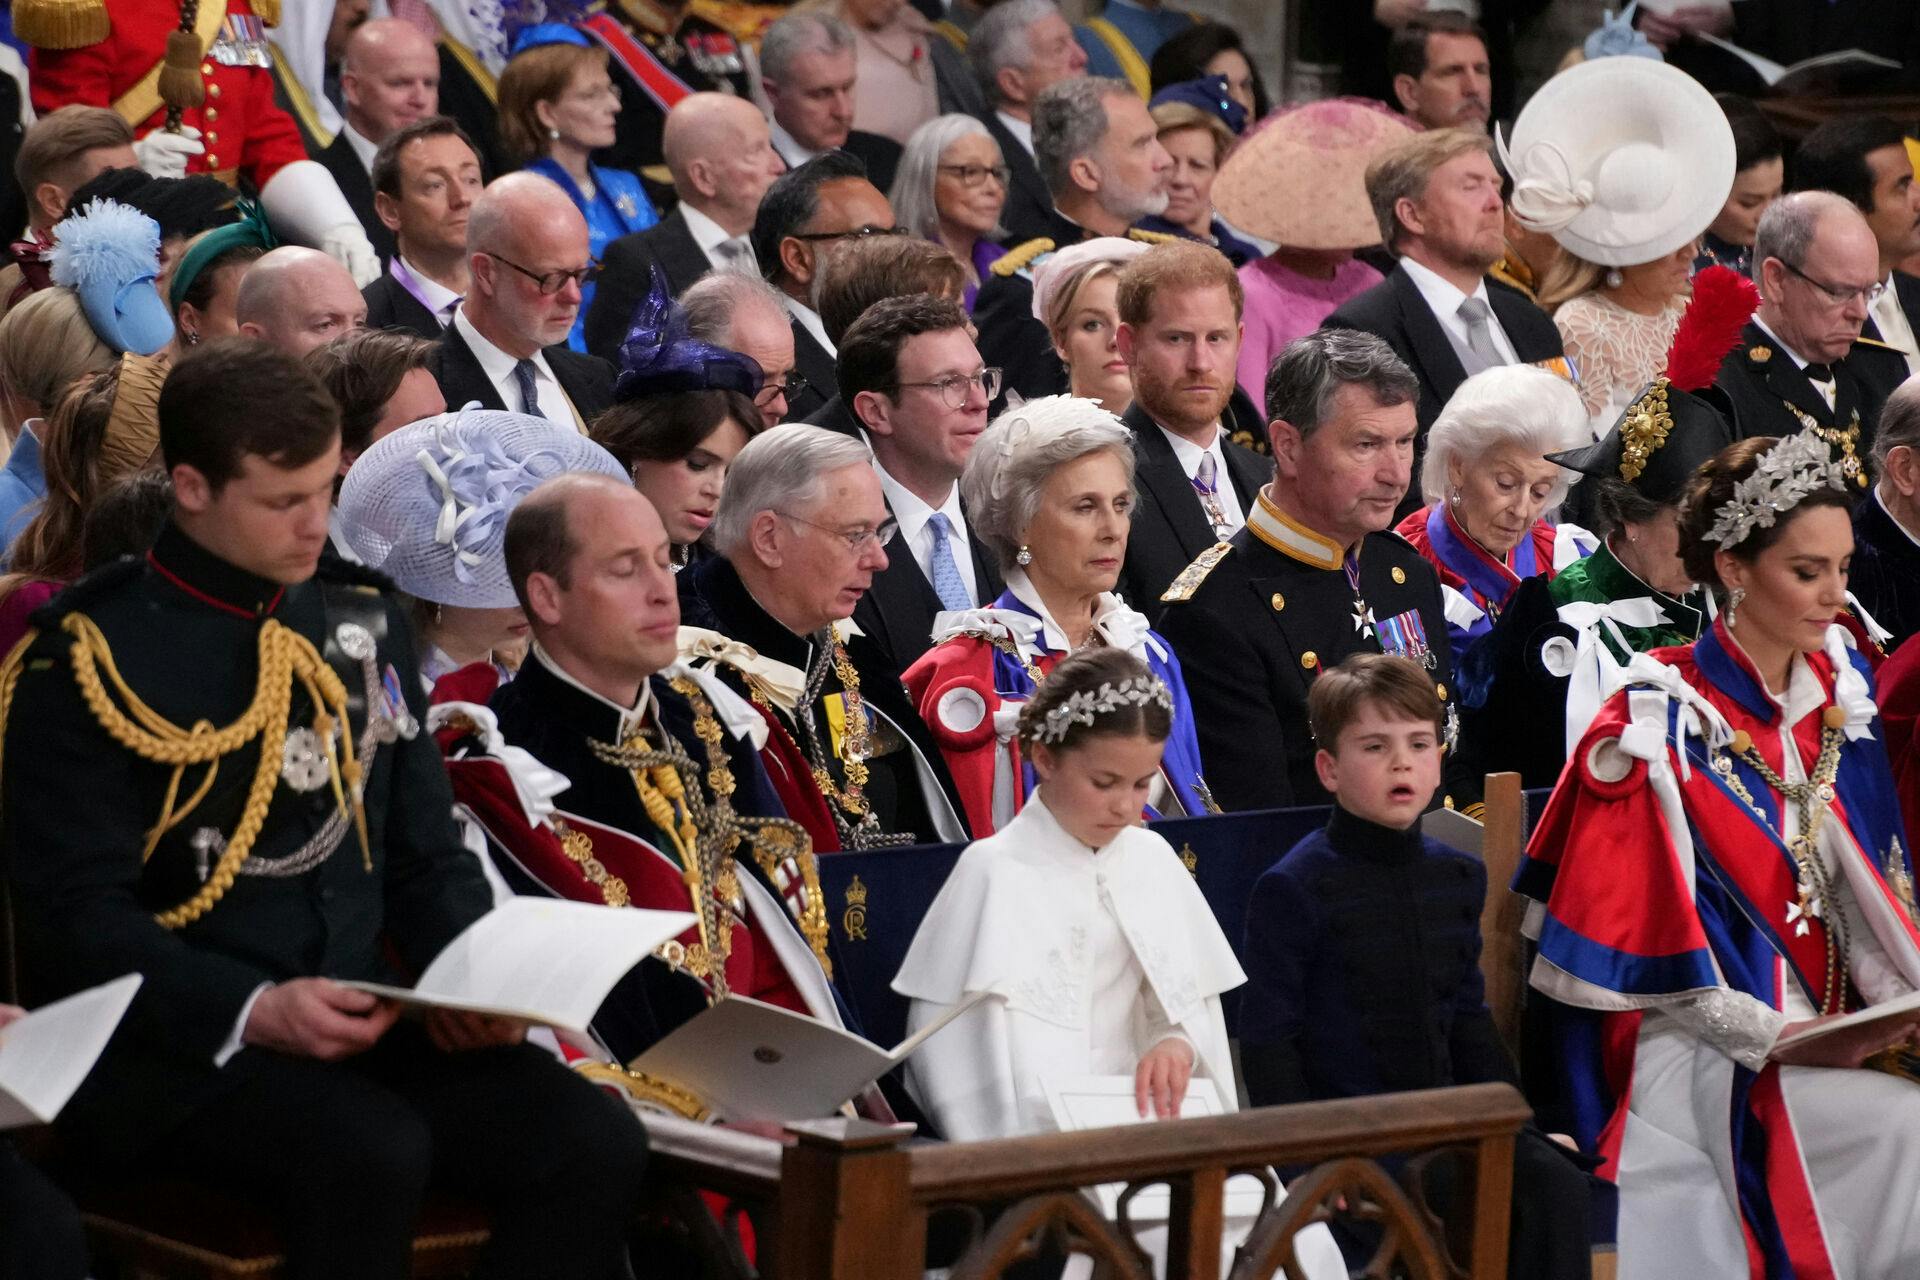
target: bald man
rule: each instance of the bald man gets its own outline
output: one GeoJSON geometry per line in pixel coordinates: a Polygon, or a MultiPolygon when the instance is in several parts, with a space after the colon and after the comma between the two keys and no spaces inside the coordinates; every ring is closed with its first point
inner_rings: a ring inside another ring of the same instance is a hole
{"type": "Polygon", "coordinates": [[[695,93],[681,100],[666,116],[662,146],[681,201],[675,211],[654,226],[608,244],[585,332],[589,351],[614,360],[636,303],[645,295],[656,264],[676,298],[709,270],[735,269],[758,274],[748,237],[762,196],[785,167],[771,143],[767,121],[746,99],[715,93],[695,93]]]}
{"type": "Polygon", "coordinates": [[[367,307],[350,273],[328,254],[302,247],[288,246],[274,249],[254,262],[243,275],[235,304],[235,317],[240,333],[263,340],[297,358],[337,336],[363,326],[367,307]]]}
{"type": "Polygon", "coordinates": [[[370,174],[378,146],[395,131],[438,112],[439,58],[435,44],[410,22],[385,17],[364,22],[347,39],[340,72],[341,93],[345,103],[345,123],[330,145],[317,157],[335,179],[385,267],[396,251],[393,234],[377,215],[370,174]]]}
{"type": "Polygon", "coordinates": [[[467,216],[467,249],[470,286],[429,365],[450,407],[477,401],[482,407],[535,414],[586,431],[588,424],[611,403],[614,368],[608,361],[575,353],[565,345],[581,303],[580,282],[591,266],[587,224],[571,200],[554,182],[525,172],[506,175],[485,188],[467,216]]]}

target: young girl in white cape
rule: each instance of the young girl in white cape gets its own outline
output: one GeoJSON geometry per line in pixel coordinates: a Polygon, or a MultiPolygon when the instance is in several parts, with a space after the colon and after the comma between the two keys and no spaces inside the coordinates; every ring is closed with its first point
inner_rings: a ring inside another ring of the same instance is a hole
{"type": "MultiPolygon", "coordinates": [[[[1124,649],[1091,648],[1072,653],[1050,672],[1021,711],[1019,730],[1040,781],[1030,801],[1005,827],[966,849],[921,925],[892,987],[910,1000],[909,1029],[923,1027],[975,991],[994,993],[925,1045],[907,1064],[907,1088],[943,1137],[955,1142],[1051,1131],[1055,1126],[1047,1100],[1048,1079],[1097,1075],[1131,1075],[1141,1118],[1175,1118],[1194,1074],[1212,1079],[1225,1109],[1236,1110],[1238,1096],[1219,997],[1246,977],[1190,874],[1164,839],[1140,825],[1141,812],[1158,770],[1174,704],[1165,685],[1124,649]]],[[[1340,1254],[1323,1227],[1300,1237],[1310,1276],[1345,1276],[1340,1254]]]]}

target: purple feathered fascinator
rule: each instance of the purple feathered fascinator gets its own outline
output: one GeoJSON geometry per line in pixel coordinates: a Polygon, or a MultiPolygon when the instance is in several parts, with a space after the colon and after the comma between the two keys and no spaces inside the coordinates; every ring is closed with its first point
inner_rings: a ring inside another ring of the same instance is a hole
{"type": "Polygon", "coordinates": [[[621,349],[614,398],[618,403],[656,395],[708,390],[734,390],[750,396],[758,395],[765,373],[753,358],[691,337],[685,312],[669,294],[664,277],[655,266],[648,294],[637,306],[621,349]]]}

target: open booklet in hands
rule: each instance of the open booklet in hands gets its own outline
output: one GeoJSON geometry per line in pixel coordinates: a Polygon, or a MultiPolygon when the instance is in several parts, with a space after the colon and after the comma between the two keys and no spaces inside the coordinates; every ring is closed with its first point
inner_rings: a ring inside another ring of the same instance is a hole
{"type": "Polygon", "coordinates": [[[137,972],[44,1006],[0,1029],[0,1132],[52,1122],[84,1080],[118,1026],[144,979],[137,972]]]}

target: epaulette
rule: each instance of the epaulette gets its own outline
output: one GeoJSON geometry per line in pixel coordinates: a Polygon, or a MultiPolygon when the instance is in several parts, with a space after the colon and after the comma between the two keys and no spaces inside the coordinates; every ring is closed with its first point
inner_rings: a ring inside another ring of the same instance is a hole
{"type": "Polygon", "coordinates": [[[30,623],[36,629],[43,632],[59,629],[61,619],[71,613],[79,611],[139,577],[144,568],[144,560],[135,556],[125,556],[99,566],[63,589],[31,615],[30,623]]]}
{"type": "Polygon", "coordinates": [[[1884,341],[1863,336],[1859,336],[1854,341],[1855,346],[1866,346],[1894,352],[1904,355],[1904,351],[1900,348],[1884,341]]]}
{"type": "Polygon", "coordinates": [[[1056,246],[1052,239],[1043,237],[1027,241],[1011,250],[991,264],[989,269],[992,274],[1003,277],[1011,277],[1024,269],[1040,256],[1053,251],[1056,246]]]}
{"type": "Polygon", "coordinates": [[[370,587],[385,593],[397,592],[397,586],[390,577],[372,568],[331,555],[323,555],[315,571],[315,577],[322,580],[370,587]]]}
{"type": "Polygon", "coordinates": [[[1143,243],[1155,245],[1173,242],[1183,238],[1173,234],[1156,232],[1137,228],[1128,228],[1127,238],[1143,243]]]}
{"type": "Polygon", "coordinates": [[[103,0],[15,0],[11,7],[12,29],[17,38],[35,48],[64,50],[84,47],[104,42],[111,33],[111,18],[103,0]]]}
{"type": "Polygon", "coordinates": [[[1183,602],[1190,599],[1214,568],[1221,562],[1232,549],[1231,542],[1221,541],[1203,552],[1177,576],[1159,598],[1162,603],[1183,602]]]}

